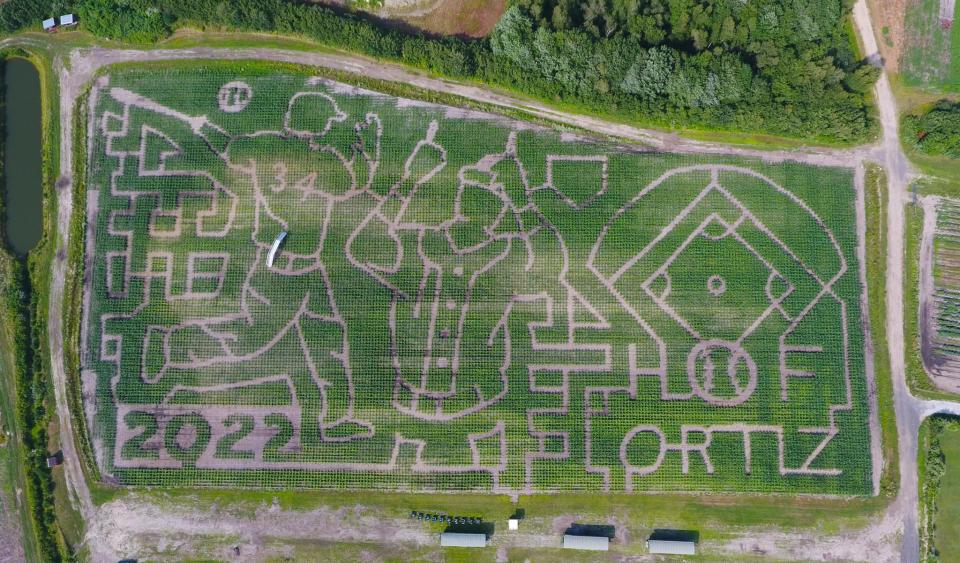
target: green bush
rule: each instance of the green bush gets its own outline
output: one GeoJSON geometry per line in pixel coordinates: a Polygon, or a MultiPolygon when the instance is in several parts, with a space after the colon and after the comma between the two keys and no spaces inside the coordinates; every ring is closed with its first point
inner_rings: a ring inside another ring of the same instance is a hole
{"type": "Polygon", "coordinates": [[[164,38],[170,33],[170,29],[156,5],[148,0],[82,0],[77,6],[78,17],[86,29],[95,35],[109,39],[122,40],[133,43],[152,43],[164,38]]]}
{"type": "Polygon", "coordinates": [[[904,118],[901,130],[904,143],[915,148],[921,153],[932,156],[945,156],[951,158],[960,158],[960,104],[946,100],[940,100],[930,110],[918,115],[908,115],[904,118]]]}

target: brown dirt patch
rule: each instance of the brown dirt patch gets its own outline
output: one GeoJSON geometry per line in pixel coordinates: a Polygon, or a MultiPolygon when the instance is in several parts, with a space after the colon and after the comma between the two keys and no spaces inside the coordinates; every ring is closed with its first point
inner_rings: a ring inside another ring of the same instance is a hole
{"type": "Polygon", "coordinates": [[[427,32],[445,35],[454,35],[473,38],[480,38],[488,35],[499,20],[507,5],[507,0],[439,0],[425,9],[406,15],[399,13],[395,14],[398,18],[411,25],[427,32]]]}
{"type": "Polygon", "coordinates": [[[877,35],[877,41],[886,66],[887,70],[894,73],[898,72],[905,41],[905,12],[909,0],[867,0],[871,16],[877,35]]]}

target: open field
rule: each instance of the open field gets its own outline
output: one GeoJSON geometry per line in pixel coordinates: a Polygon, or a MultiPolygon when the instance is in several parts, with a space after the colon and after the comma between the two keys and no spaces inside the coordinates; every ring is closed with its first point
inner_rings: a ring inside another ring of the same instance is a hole
{"type": "Polygon", "coordinates": [[[900,70],[907,85],[955,91],[960,89],[960,24],[955,3],[951,0],[910,0],[906,8],[905,45],[900,66],[900,70]]]}
{"type": "Polygon", "coordinates": [[[960,432],[957,427],[953,426],[947,428],[940,437],[941,448],[945,459],[946,468],[940,483],[940,489],[938,497],[938,507],[936,537],[935,541],[941,560],[948,561],[960,558],[960,432]]]}
{"type": "Polygon", "coordinates": [[[84,389],[98,460],[107,478],[133,484],[227,484],[494,490],[724,490],[868,494],[872,482],[851,170],[631,152],[479,114],[391,98],[304,76],[238,71],[209,64],[193,70],[124,69],[101,80],[91,96],[88,279],[84,389]],[[263,264],[271,243],[280,231],[290,231],[272,269],[263,264]]]}
{"type": "Polygon", "coordinates": [[[960,425],[956,416],[936,415],[925,421],[920,429],[923,445],[922,454],[918,460],[922,471],[921,496],[921,561],[953,561],[960,557],[960,542],[957,537],[960,530],[960,447],[960,425]]]}

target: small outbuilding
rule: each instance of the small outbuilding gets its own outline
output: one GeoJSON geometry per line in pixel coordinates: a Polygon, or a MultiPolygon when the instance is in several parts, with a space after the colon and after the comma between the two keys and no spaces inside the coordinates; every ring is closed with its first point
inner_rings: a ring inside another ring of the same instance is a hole
{"type": "Polygon", "coordinates": [[[46,464],[47,468],[52,468],[61,465],[62,461],[62,455],[59,453],[48,456],[46,459],[46,464]]]}
{"type": "Polygon", "coordinates": [[[56,26],[56,18],[49,18],[42,21],[42,29],[45,31],[52,31],[56,26]]]}
{"type": "Polygon", "coordinates": [[[463,533],[443,532],[440,537],[440,543],[442,547],[470,547],[481,548],[486,547],[487,539],[485,534],[481,533],[463,533]]]}
{"type": "Polygon", "coordinates": [[[647,546],[649,553],[654,554],[687,555],[695,555],[696,551],[695,542],[687,540],[657,540],[651,539],[647,541],[647,546]]]}
{"type": "Polygon", "coordinates": [[[74,14],[70,14],[60,15],[59,22],[61,26],[71,26],[76,25],[77,22],[74,14]]]}
{"type": "Polygon", "coordinates": [[[604,536],[593,536],[566,534],[563,537],[563,548],[572,549],[598,551],[607,551],[609,548],[609,538],[604,536]]]}
{"type": "Polygon", "coordinates": [[[519,519],[517,518],[509,518],[508,521],[508,530],[515,531],[517,531],[519,527],[519,519]]]}

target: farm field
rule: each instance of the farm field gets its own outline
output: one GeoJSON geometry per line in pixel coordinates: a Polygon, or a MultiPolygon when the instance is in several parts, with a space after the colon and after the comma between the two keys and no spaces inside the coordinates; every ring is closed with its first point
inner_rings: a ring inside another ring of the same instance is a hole
{"type": "Polygon", "coordinates": [[[923,281],[924,306],[922,316],[923,344],[922,351],[926,369],[937,379],[940,386],[950,390],[960,390],[960,201],[944,198],[929,198],[926,205],[930,214],[928,221],[933,220],[933,232],[924,232],[925,246],[931,245],[930,249],[925,249],[921,260],[930,263],[921,269],[929,273],[923,281]]]}
{"type": "Polygon", "coordinates": [[[681,490],[869,494],[872,486],[853,171],[729,158],[646,153],[483,114],[380,95],[297,73],[205,63],[197,65],[118,67],[98,81],[89,100],[87,291],[82,343],[84,398],[97,460],[107,480],[136,485],[224,485],[528,492],[557,490],[630,491],[681,490]],[[288,232],[271,267],[266,259],[281,232],[288,232]]]}
{"type": "Polygon", "coordinates": [[[906,10],[905,45],[900,66],[900,70],[907,85],[954,91],[960,89],[960,16],[960,4],[954,4],[954,10],[949,19],[945,17],[944,10],[949,10],[952,0],[909,0],[906,10]]]}

